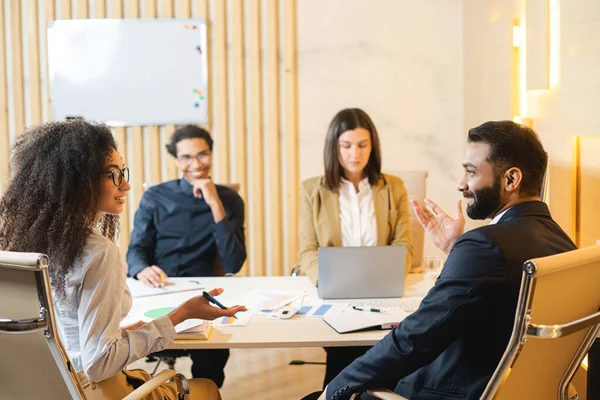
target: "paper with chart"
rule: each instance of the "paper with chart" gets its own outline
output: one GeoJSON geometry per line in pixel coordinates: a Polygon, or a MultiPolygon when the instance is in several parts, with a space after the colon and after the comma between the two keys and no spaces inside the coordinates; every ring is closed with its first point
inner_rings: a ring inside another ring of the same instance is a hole
{"type": "Polygon", "coordinates": [[[215,327],[234,327],[247,326],[250,321],[251,317],[251,312],[238,312],[235,316],[237,318],[229,317],[223,317],[215,319],[211,324],[215,327]]]}
{"type": "Polygon", "coordinates": [[[127,284],[133,298],[136,298],[171,293],[205,289],[199,280],[195,279],[175,279],[164,282],[164,286],[157,288],[149,286],[133,278],[127,278],[127,284]]]}
{"type": "MultiPolygon", "coordinates": [[[[169,305],[157,305],[145,307],[138,305],[131,309],[126,318],[122,321],[120,325],[122,328],[137,322],[140,321],[149,322],[155,319],[167,315],[177,307],[169,305]]],[[[209,321],[198,319],[189,319],[175,326],[175,330],[177,333],[177,339],[206,339],[209,337],[212,327],[211,323],[209,321]]]]}
{"type": "Polygon", "coordinates": [[[301,316],[314,317],[322,317],[329,311],[333,309],[339,308],[343,309],[348,307],[349,303],[328,303],[322,302],[317,304],[311,305],[305,305],[301,306],[297,314],[297,315],[301,316]]]}
{"type": "Polygon", "coordinates": [[[245,304],[247,308],[253,312],[264,314],[273,312],[287,305],[291,305],[300,307],[305,293],[303,290],[257,290],[253,291],[250,291],[241,298],[236,304],[245,304]]]}

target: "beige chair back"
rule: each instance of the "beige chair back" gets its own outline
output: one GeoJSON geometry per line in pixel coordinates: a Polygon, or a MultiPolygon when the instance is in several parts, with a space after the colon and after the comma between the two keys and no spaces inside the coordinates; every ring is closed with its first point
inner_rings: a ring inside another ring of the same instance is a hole
{"type": "Polygon", "coordinates": [[[48,258],[42,254],[5,252],[0,252],[0,399],[5,400],[38,399],[59,400],[84,398],[75,373],[57,334],[53,305],[49,283],[48,268],[48,258]]]}
{"type": "Polygon", "coordinates": [[[600,281],[600,247],[595,246],[547,257],[532,260],[525,263],[523,276],[512,335],[506,351],[482,398],[499,400],[518,399],[567,399],[571,397],[567,392],[572,378],[596,336],[600,325],[600,291],[597,286],[600,281]]]}
{"type": "MultiPolygon", "coordinates": [[[[400,177],[404,182],[408,195],[409,200],[414,199],[422,202],[426,197],[426,182],[428,174],[427,171],[392,171],[388,173],[400,177]]],[[[425,233],[423,228],[418,221],[413,209],[409,204],[410,219],[412,238],[414,248],[413,265],[412,264],[413,269],[421,267],[423,259],[425,233]]]]}

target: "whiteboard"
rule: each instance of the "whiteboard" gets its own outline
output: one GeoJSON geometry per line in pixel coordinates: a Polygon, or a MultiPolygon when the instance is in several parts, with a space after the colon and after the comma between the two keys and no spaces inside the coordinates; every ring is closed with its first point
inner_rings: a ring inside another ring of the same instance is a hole
{"type": "Polygon", "coordinates": [[[52,118],[56,121],[72,117],[80,117],[101,122],[111,126],[120,126],[207,123],[207,81],[206,26],[203,19],[190,19],[143,20],[137,19],[82,19],[52,21],[48,30],[48,56],[52,118]]]}

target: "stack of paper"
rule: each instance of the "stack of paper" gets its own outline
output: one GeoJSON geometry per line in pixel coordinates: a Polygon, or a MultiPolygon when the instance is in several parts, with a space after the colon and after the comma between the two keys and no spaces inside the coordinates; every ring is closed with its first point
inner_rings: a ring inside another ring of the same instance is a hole
{"type": "Polygon", "coordinates": [[[323,316],[323,320],[335,330],[339,333],[344,333],[368,330],[378,330],[391,329],[396,326],[410,314],[398,307],[381,308],[382,312],[362,311],[349,307],[345,308],[332,308],[323,316]]]}
{"type": "Polygon", "coordinates": [[[208,339],[212,330],[212,325],[209,321],[198,319],[189,319],[175,326],[175,329],[177,333],[177,339],[208,339]]]}

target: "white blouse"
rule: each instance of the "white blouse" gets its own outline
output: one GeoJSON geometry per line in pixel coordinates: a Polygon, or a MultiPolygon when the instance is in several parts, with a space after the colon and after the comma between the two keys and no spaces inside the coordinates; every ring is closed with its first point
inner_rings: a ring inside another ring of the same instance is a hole
{"type": "Polygon", "coordinates": [[[374,207],[373,192],[367,178],[360,181],[358,193],[353,184],[342,177],[340,185],[339,196],[340,217],[342,238],[342,246],[377,246],[377,224],[374,207]]]}
{"type": "Polygon", "coordinates": [[[80,262],[68,273],[64,297],[53,292],[55,312],[57,316],[59,335],[74,366],[76,371],[83,371],[91,381],[98,382],[114,376],[129,364],[153,352],[158,351],[175,339],[176,333],[171,320],[166,316],[157,319],[135,330],[122,332],[119,325],[131,308],[132,298],[126,283],[126,266],[122,263],[117,245],[96,232],[89,237],[80,262]]]}

